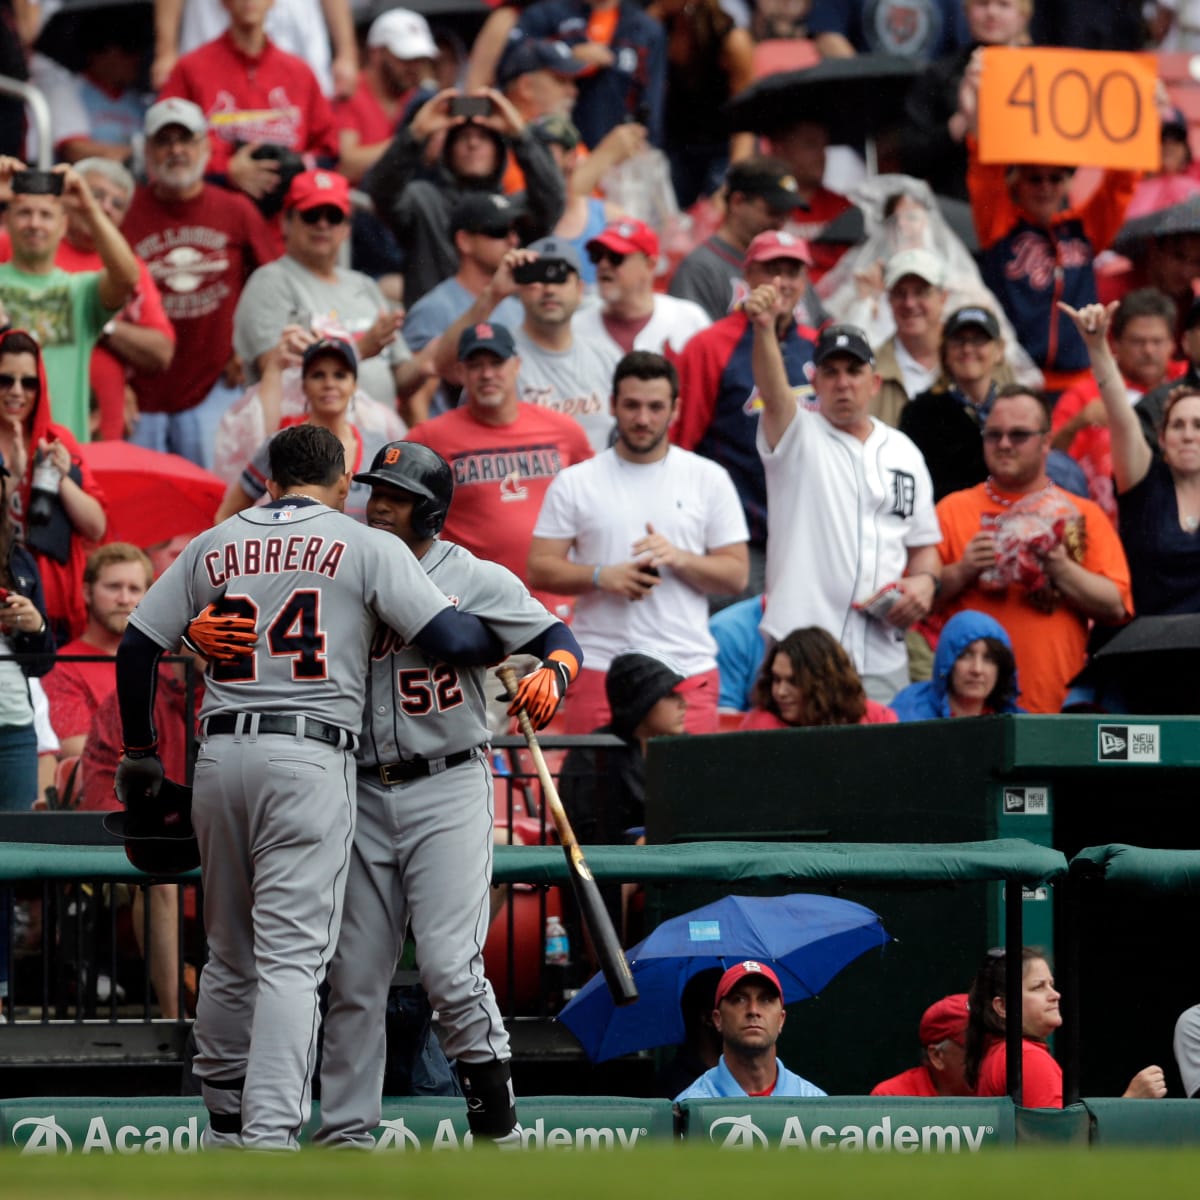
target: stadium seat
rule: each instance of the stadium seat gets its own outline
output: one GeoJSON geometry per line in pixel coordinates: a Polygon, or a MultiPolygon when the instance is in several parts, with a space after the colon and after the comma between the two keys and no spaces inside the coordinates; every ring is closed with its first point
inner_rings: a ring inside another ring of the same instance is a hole
{"type": "Polygon", "coordinates": [[[773,73],[802,69],[814,65],[821,59],[814,42],[809,39],[768,39],[756,44],[753,53],[753,73],[756,80],[773,73]]]}

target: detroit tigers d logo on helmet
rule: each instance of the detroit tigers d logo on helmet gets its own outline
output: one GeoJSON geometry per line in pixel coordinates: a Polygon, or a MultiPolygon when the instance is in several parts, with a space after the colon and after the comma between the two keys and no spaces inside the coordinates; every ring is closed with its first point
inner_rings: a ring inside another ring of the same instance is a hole
{"type": "Polygon", "coordinates": [[[369,472],[358,474],[353,477],[356,482],[387,485],[413,493],[418,499],[412,509],[413,534],[422,539],[435,537],[443,527],[452,498],[454,485],[452,472],[447,462],[433,450],[421,444],[407,441],[393,441],[377,452],[369,472]]]}

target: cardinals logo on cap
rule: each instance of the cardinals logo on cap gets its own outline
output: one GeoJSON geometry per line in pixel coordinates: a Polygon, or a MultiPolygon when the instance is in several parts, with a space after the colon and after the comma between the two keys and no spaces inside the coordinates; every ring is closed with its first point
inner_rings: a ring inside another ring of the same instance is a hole
{"type": "Polygon", "coordinates": [[[474,330],[475,336],[482,339],[494,337],[494,331],[491,325],[486,323],[480,323],[475,326],[474,330]]]}

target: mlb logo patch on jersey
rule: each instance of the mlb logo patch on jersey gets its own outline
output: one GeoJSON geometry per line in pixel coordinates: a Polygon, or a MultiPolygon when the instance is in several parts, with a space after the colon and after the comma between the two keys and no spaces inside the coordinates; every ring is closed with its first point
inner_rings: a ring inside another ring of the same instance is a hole
{"type": "Polygon", "coordinates": [[[278,522],[287,522],[293,520],[295,514],[295,510],[290,508],[278,510],[271,512],[271,520],[278,522]]]}

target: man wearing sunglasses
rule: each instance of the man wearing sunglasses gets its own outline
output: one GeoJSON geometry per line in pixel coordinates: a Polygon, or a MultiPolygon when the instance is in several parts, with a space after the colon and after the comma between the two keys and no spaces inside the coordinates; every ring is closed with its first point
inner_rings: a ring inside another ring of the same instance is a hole
{"type": "Polygon", "coordinates": [[[996,618],[1010,634],[1021,686],[1020,705],[1029,712],[1061,712],[1069,681],[1085,664],[1089,621],[1107,625],[1122,624],[1132,611],[1130,576],[1125,554],[1111,521],[1097,504],[1064,491],[1052,482],[1045,469],[1051,449],[1050,416],[1045,399],[1016,384],[998,391],[982,430],[984,459],[989,473],[984,483],[944,496],[936,510],[943,536],[938,552],[942,563],[940,606],[949,614],[970,608],[996,618]]]}
{"type": "Polygon", "coordinates": [[[350,191],[347,179],[334,171],[312,170],[298,174],[291,184],[284,203],[285,256],[255,271],[248,281],[234,315],[234,346],[252,382],[260,377],[267,357],[279,342],[284,326],[298,325],[319,331],[336,327],[353,338],[359,358],[359,386],[374,399],[390,407],[407,397],[425,378],[398,331],[404,317],[387,302],[377,283],[364,273],[338,265],[338,255],[350,232],[350,191]]]}
{"type": "Polygon", "coordinates": [[[712,324],[706,311],[696,302],[654,291],[660,251],[658,237],[650,226],[629,216],[611,222],[585,245],[587,255],[596,266],[597,288],[602,306],[585,308],[579,315],[574,330],[579,337],[607,341],[616,348],[617,358],[636,349],[662,354],[679,353],[693,335],[712,324]]]}

